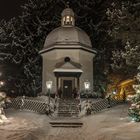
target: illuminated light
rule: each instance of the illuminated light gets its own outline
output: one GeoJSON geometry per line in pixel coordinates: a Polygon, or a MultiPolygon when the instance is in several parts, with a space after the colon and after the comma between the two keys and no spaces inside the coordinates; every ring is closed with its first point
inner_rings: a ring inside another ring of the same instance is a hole
{"type": "Polygon", "coordinates": [[[48,90],[48,94],[49,98],[48,102],[49,106],[49,114],[50,112],[50,91],[52,87],[52,81],[46,81],[46,86],[48,90]]]}
{"type": "Polygon", "coordinates": [[[115,94],[117,93],[115,89],[112,93],[115,94]]]}
{"type": "Polygon", "coordinates": [[[4,84],[4,82],[2,81],[0,81],[0,86],[3,86],[4,84]]]}
{"type": "Polygon", "coordinates": [[[116,97],[115,95],[115,99],[118,99],[117,95],[116,97]]]}
{"type": "Polygon", "coordinates": [[[132,118],[132,121],[130,122],[136,122],[136,118],[132,118]]]}
{"type": "Polygon", "coordinates": [[[66,22],[70,22],[70,16],[66,16],[66,22]]]}
{"type": "Polygon", "coordinates": [[[69,21],[70,17],[71,16],[66,16],[66,20],[67,18],[69,21]]]}
{"type": "Polygon", "coordinates": [[[128,95],[127,98],[128,101],[133,100],[131,99],[135,96],[133,95],[128,95]]]}
{"type": "Polygon", "coordinates": [[[52,87],[52,81],[46,81],[46,85],[47,89],[51,89],[52,87]]]}
{"type": "Polygon", "coordinates": [[[84,86],[87,91],[90,87],[90,82],[84,82],[84,86]]]}

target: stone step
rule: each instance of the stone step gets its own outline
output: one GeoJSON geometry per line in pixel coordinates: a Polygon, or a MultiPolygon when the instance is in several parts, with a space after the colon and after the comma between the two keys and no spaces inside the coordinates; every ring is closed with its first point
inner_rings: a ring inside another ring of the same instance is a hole
{"type": "Polygon", "coordinates": [[[63,111],[67,111],[71,110],[78,111],[78,108],[58,108],[58,110],[63,111]]]}
{"type": "Polygon", "coordinates": [[[70,127],[74,128],[78,127],[82,127],[82,125],[50,125],[53,127],[70,127]]]}
{"type": "Polygon", "coordinates": [[[61,103],[59,102],[60,105],[66,104],[67,105],[75,105],[79,103],[61,103]]]}
{"type": "Polygon", "coordinates": [[[65,117],[78,116],[78,114],[58,114],[58,116],[65,117]]]}
{"type": "Polygon", "coordinates": [[[77,112],[73,113],[69,112],[70,113],[66,113],[58,112],[58,115],[70,115],[75,114],[73,115],[79,114],[77,112]]]}
{"type": "Polygon", "coordinates": [[[70,115],[66,114],[65,115],[63,114],[58,114],[58,117],[64,117],[62,118],[66,117],[70,117],[68,118],[74,117],[78,117],[78,114],[70,114],[72,115],[68,114],[70,115]]]}
{"type": "Polygon", "coordinates": [[[66,113],[70,113],[75,112],[79,113],[79,111],[75,110],[69,110],[71,111],[67,110],[68,111],[66,111],[62,110],[57,112],[60,113],[58,112],[66,113]]]}
{"type": "Polygon", "coordinates": [[[69,114],[67,115],[72,114],[80,114],[77,112],[58,112],[58,114],[65,114],[63,115],[67,114],[65,115],[69,114]]]}
{"type": "Polygon", "coordinates": [[[80,112],[77,110],[58,110],[58,112],[66,112],[64,113],[71,112],[80,112]]]}
{"type": "Polygon", "coordinates": [[[59,100],[58,113],[56,114],[60,117],[69,117],[78,116],[79,112],[77,105],[78,107],[78,101],[73,99],[70,100],[59,100]]]}
{"type": "Polygon", "coordinates": [[[59,110],[58,112],[66,113],[71,112],[80,112],[77,110],[69,110],[71,111],[67,110],[59,110]]]}
{"type": "Polygon", "coordinates": [[[57,108],[79,108],[76,106],[60,106],[57,108]]]}
{"type": "Polygon", "coordinates": [[[58,110],[58,112],[79,112],[79,110],[58,110]]]}
{"type": "Polygon", "coordinates": [[[59,104],[65,104],[69,105],[74,104],[78,104],[78,102],[74,102],[70,101],[72,102],[59,102],[59,104]]]}
{"type": "Polygon", "coordinates": [[[75,128],[78,127],[82,127],[82,125],[66,125],[60,124],[62,125],[58,124],[54,125],[56,124],[54,124],[50,126],[55,127],[71,127],[75,128]]]}
{"type": "Polygon", "coordinates": [[[58,109],[62,110],[62,109],[66,110],[71,109],[72,110],[73,108],[74,110],[79,108],[77,107],[58,107],[58,109]]]}
{"type": "Polygon", "coordinates": [[[58,102],[61,104],[78,104],[78,102],[58,102]]]}
{"type": "Polygon", "coordinates": [[[68,109],[66,108],[73,109],[77,109],[79,107],[66,107],[62,106],[61,108],[59,105],[58,109],[61,109],[63,108],[66,109],[64,108],[68,109]]]}
{"type": "Polygon", "coordinates": [[[52,127],[70,127],[74,128],[78,127],[82,127],[82,125],[52,125],[52,127]]]}
{"type": "Polygon", "coordinates": [[[83,125],[83,123],[82,122],[78,122],[74,121],[76,122],[71,121],[73,122],[69,121],[54,121],[50,122],[51,126],[54,127],[82,127],[83,125]]]}
{"type": "Polygon", "coordinates": [[[76,107],[72,106],[74,107],[68,106],[70,107],[64,106],[59,106],[58,109],[64,108],[68,108],[72,109],[79,108],[75,106],[76,107]]]}
{"type": "Polygon", "coordinates": [[[59,106],[77,106],[77,104],[59,104],[59,106]]]}
{"type": "Polygon", "coordinates": [[[68,113],[77,112],[78,113],[80,111],[59,111],[57,112],[68,113]]]}
{"type": "Polygon", "coordinates": [[[58,111],[58,113],[79,113],[79,111],[75,110],[71,110],[73,111],[58,111]]]}

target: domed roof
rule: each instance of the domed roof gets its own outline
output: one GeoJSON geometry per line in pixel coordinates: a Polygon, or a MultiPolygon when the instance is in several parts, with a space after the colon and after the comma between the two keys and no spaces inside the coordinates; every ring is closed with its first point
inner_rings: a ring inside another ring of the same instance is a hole
{"type": "Polygon", "coordinates": [[[74,13],[72,9],[70,8],[66,8],[66,10],[65,8],[61,14],[62,17],[69,15],[69,16],[73,16],[74,18],[74,13]]]}
{"type": "Polygon", "coordinates": [[[72,9],[68,7],[64,9],[61,14],[62,18],[61,19],[61,27],[59,27],[50,32],[47,37],[45,41],[44,48],[44,49],[55,46],[56,45],[62,45],[63,43],[63,48],[68,47],[68,45],[73,45],[73,47],[77,47],[77,45],[79,45],[85,48],[86,46],[86,48],[90,48],[90,49],[92,48],[91,41],[89,37],[86,33],[86,32],[79,28],[75,26],[75,22],[74,13],[72,9]]]}
{"type": "Polygon", "coordinates": [[[79,28],[74,26],[69,27],[65,27],[61,26],[63,27],[59,27],[55,29],[51,32],[48,35],[45,41],[44,48],[46,48],[50,47],[54,45],[58,45],[63,44],[68,45],[72,44],[77,45],[81,45],[87,47],[92,47],[91,42],[89,37],[86,33],[86,32],[79,28]]]}

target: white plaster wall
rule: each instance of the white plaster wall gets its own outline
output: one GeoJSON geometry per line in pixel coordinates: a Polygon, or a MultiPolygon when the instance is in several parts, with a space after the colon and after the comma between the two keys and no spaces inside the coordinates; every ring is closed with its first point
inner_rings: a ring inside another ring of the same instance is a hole
{"type": "Polygon", "coordinates": [[[52,88],[52,92],[55,92],[56,90],[56,79],[54,75],[53,70],[55,69],[55,65],[54,65],[56,62],[56,56],[55,58],[56,54],[56,51],[51,51],[47,53],[45,53],[41,56],[43,56],[43,65],[42,80],[42,92],[45,93],[46,93],[46,81],[47,81],[51,80],[53,83],[52,88]]]}
{"type": "Polygon", "coordinates": [[[83,50],[77,49],[57,49],[50,51],[43,54],[42,53],[43,61],[43,66],[42,83],[42,92],[45,93],[46,93],[46,81],[50,80],[53,81],[52,92],[56,92],[56,78],[53,72],[53,71],[55,68],[56,63],[64,61],[65,56],[66,57],[70,57],[72,61],[74,61],[79,63],[83,66],[82,67],[83,72],[80,78],[80,90],[84,90],[84,83],[87,79],[91,84],[91,89],[93,89],[93,53],[90,53],[83,50]]]}
{"type": "Polygon", "coordinates": [[[69,49],[71,50],[66,50],[62,49],[64,50],[57,50],[56,57],[58,58],[56,58],[58,63],[59,62],[60,62],[61,59],[63,61],[65,57],[70,57],[72,61],[79,62],[79,60],[80,50],[75,50],[69,49]]]}
{"type": "Polygon", "coordinates": [[[90,83],[90,90],[93,90],[93,60],[94,54],[81,50],[80,53],[80,61],[82,65],[83,74],[81,75],[80,80],[80,90],[84,90],[84,83],[85,81],[89,81],[90,83]]]}

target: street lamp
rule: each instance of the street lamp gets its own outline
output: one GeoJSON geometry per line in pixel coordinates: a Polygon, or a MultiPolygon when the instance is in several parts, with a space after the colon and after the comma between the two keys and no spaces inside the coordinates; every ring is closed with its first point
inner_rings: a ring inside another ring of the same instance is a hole
{"type": "Polygon", "coordinates": [[[48,105],[49,103],[49,112],[50,110],[50,93],[52,86],[52,81],[46,81],[46,85],[49,98],[48,105]]]}
{"type": "MultiPolygon", "coordinates": [[[[90,86],[90,82],[86,81],[85,83],[84,81],[84,85],[86,93],[88,93],[90,86]]],[[[87,96],[88,98],[88,95],[87,96]]]]}

